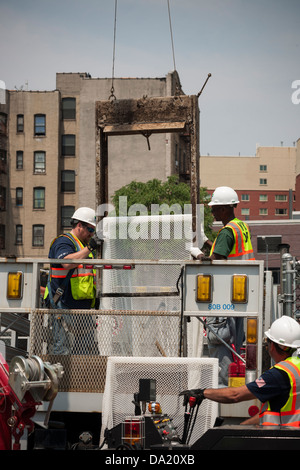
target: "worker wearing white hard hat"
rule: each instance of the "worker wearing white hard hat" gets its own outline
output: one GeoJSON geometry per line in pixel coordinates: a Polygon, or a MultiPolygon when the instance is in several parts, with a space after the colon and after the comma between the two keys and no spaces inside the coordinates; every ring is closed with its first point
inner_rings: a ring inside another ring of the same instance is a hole
{"type": "Polygon", "coordinates": [[[91,227],[96,227],[96,219],[95,212],[93,209],[86,207],[82,207],[77,209],[74,213],[71,218],[71,221],[73,221],[73,225],[76,220],[87,224],[93,226],[91,227]]]}
{"type": "Polygon", "coordinates": [[[255,399],[259,399],[262,404],[260,411],[257,415],[243,422],[242,424],[257,424],[269,426],[287,426],[300,427],[300,356],[300,324],[294,319],[287,316],[283,316],[277,319],[265,333],[269,355],[273,360],[275,365],[268,370],[262,373],[262,375],[254,381],[239,387],[232,387],[216,389],[196,390],[200,400],[206,398],[221,403],[236,403],[255,399]]]}
{"type": "Polygon", "coordinates": [[[299,323],[295,321],[292,317],[286,316],[282,316],[281,318],[277,319],[265,333],[266,338],[274,343],[278,344],[278,347],[284,350],[300,347],[300,328],[299,323]]]}
{"type": "MultiPolygon", "coordinates": [[[[95,281],[95,269],[91,266],[84,266],[81,264],[76,264],[68,263],[68,260],[78,260],[90,258],[94,258],[96,253],[96,248],[101,241],[95,237],[96,221],[96,215],[94,210],[88,207],[79,207],[74,213],[71,218],[71,222],[72,230],[57,237],[51,243],[48,255],[50,259],[64,259],[64,264],[51,264],[47,288],[45,294],[46,304],[51,308],[74,309],[90,309],[95,303],[96,294],[95,281]]],[[[70,352],[70,346],[71,342],[68,337],[68,329],[62,328],[60,324],[56,323],[53,327],[55,338],[53,346],[53,352],[57,354],[66,354],[70,352]]],[[[73,350],[73,353],[78,354],[85,353],[82,349],[73,350]]],[[[68,323],[69,318],[65,317],[64,325],[68,323]]],[[[94,338],[94,326],[90,335],[94,338]]],[[[81,347],[88,341],[81,341],[81,347]]],[[[94,348],[94,339],[90,341],[94,348]]],[[[86,324],[82,330],[87,331],[86,324]]]]}
{"type": "MultiPolygon", "coordinates": [[[[222,186],[215,189],[210,202],[208,204],[211,208],[215,220],[222,222],[223,226],[219,231],[211,248],[210,252],[209,259],[214,260],[253,260],[254,258],[250,232],[248,225],[244,222],[235,217],[234,211],[239,201],[236,191],[226,186],[222,186]]],[[[213,332],[214,331],[231,346],[233,345],[239,355],[241,349],[244,337],[244,329],[243,318],[223,317],[209,317],[207,320],[209,327],[207,334],[208,348],[210,357],[217,357],[219,360],[220,371],[219,376],[219,382],[220,386],[228,384],[228,369],[229,365],[232,361],[232,353],[218,338],[213,332]]],[[[199,248],[192,248],[190,251],[192,256],[199,260],[203,259],[204,255],[199,248]]]]}
{"type": "MultiPolygon", "coordinates": [[[[239,202],[238,195],[232,188],[225,186],[217,187],[213,194],[211,200],[208,204],[211,208],[215,221],[222,222],[223,226],[219,232],[211,248],[209,259],[214,260],[223,260],[227,259],[240,260],[249,260],[254,259],[253,248],[251,242],[251,237],[248,225],[244,222],[235,217],[234,209],[239,202]]],[[[190,250],[193,257],[200,260],[204,257],[203,253],[195,247],[190,250]]]]}

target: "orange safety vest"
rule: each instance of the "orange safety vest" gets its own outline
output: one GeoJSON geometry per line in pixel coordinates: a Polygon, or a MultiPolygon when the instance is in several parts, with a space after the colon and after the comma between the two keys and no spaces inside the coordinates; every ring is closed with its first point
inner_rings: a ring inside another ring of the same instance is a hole
{"type": "Polygon", "coordinates": [[[279,412],[272,412],[268,401],[262,405],[259,416],[261,425],[269,426],[280,425],[285,426],[300,427],[300,357],[290,357],[285,360],[273,366],[284,371],[288,374],[291,386],[288,400],[279,412]]]}
{"type": "Polygon", "coordinates": [[[216,238],[211,248],[210,255],[213,253],[218,236],[220,232],[226,228],[230,228],[233,233],[235,242],[231,251],[228,256],[228,259],[237,260],[255,260],[253,249],[251,241],[251,237],[248,225],[244,222],[236,218],[234,218],[225,226],[220,229],[216,238]]]}

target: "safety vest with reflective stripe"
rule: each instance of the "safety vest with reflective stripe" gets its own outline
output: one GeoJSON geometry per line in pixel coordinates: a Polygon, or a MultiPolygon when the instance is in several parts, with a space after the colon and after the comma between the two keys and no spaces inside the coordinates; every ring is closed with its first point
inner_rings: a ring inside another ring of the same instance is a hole
{"type": "Polygon", "coordinates": [[[231,220],[228,224],[220,229],[211,249],[210,254],[211,256],[214,251],[215,246],[219,233],[226,228],[231,229],[233,233],[235,242],[232,249],[227,258],[234,260],[254,260],[255,258],[253,253],[253,249],[251,241],[251,237],[248,225],[244,222],[236,218],[231,220]]]}
{"type": "MultiPolygon", "coordinates": [[[[78,264],[73,272],[70,280],[72,295],[75,300],[94,299],[95,295],[95,280],[96,272],[92,265],[83,267],[83,264],[78,264]]],[[[64,279],[68,275],[69,271],[65,269],[60,265],[55,265],[51,267],[51,278],[64,279]]],[[[80,240],[75,236],[69,233],[67,234],[63,234],[56,238],[52,241],[51,245],[60,237],[66,237],[70,239],[74,244],[76,248],[76,252],[81,250],[85,247],[80,240]]],[[[89,253],[89,258],[94,258],[93,254],[89,253]]]]}
{"type": "Polygon", "coordinates": [[[268,401],[262,405],[259,416],[261,425],[265,425],[269,426],[278,425],[300,427],[300,357],[290,357],[285,360],[273,366],[286,372],[289,377],[291,387],[289,397],[287,401],[279,412],[272,412],[268,401]]]}

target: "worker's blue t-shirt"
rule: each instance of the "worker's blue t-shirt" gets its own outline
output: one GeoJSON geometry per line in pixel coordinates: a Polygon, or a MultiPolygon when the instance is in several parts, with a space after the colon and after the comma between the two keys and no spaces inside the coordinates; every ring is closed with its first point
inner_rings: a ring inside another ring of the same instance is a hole
{"type": "MultiPolygon", "coordinates": [[[[50,248],[48,257],[51,259],[64,259],[68,255],[76,252],[75,246],[71,239],[66,236],[59,236],[54,242],[50,248]]],[[[65,289],[64,293],[61,298],[62,303],[65,308],[82,309],[87,309],[91,308],[92,300],[89,299],[85,300],[74,300],[71,291],[70,281],[69,280],[65,289]]],[[[63,283],[63,279],[52,278],[50,283],[52,290],[53,296],[56,291],[57,287],[61,287],[63,283]]],[[[58,267],[61,265],[53,265],[53,267],[58,267]]],[[[76,265],[73,266],[76,268],[76,265]]]]}
{"type": "Polygon", "coordinates": [[[273,367],[262,374],[259,378],[252,382],[247,384],[246,385],[250,392],[258,399],[263,403],[268,402],[270,403],[271,411],[279,412],[280,410],[288,400],[291,386],[290,383],[289,378],[287,373],[283,371],[273,367]]]}

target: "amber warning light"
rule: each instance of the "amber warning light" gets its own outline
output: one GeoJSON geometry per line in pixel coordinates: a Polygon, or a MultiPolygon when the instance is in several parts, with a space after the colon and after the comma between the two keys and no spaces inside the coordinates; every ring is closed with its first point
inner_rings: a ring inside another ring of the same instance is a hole
{"type": "Polygon", "coordinates": [[[7,299],[21,299],[22,297],[22,287],[23,273],[21,272],[10,272],[8,273],[7,286],[7,299]]]}
{"type": "Polygon", "coordinates": [[[211,275],[207,274],[200,274],[198,275],[197,275],[196,296],[196,300],[199,302],[209,302],[209,304],[212,300],[212,279],[211,275]]]}
{"type": "Polygon", "coordinates": [[[247,303],[248,299],[248,279],[246,275],[233,275],[232,280],[232,303],[247,303]]]}

